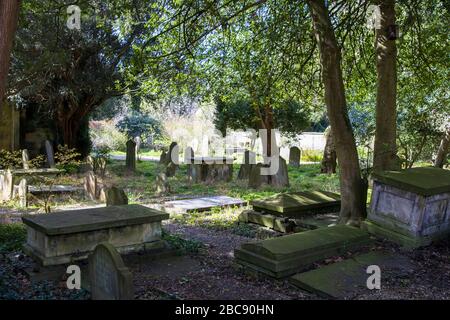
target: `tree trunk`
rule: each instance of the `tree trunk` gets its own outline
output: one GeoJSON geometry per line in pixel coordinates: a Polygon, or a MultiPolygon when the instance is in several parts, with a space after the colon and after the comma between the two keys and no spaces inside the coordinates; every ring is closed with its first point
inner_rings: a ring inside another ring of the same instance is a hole
{"type": "Polygon", "coordinates": [[[446,159],[449,152],[450,146],[450,125],[449,125],[441,141],[436,157],[434,164],[435,167],[442,168],[446,162],[446,159]]]}
{"type": "Polygon", "coordinates": [[[320,53],[320,58],[322,69],[322,79],[324,86],[328,116],[330,123],[340,167],[340,182],[341,200],[340,223],[344,223],[358,226],[365,217],[365,199],[363,199],[363,182],[361,176],[355,139],[353,133],[348,114],[341,65],[341,55],[327,9],[323,0],[307,0],[311,12],[315,34],[320,53]]]}
{"type": "Polygon", "coordinates": [[[15,33],[17,26],[19,9],[20,5],[20,0],[1,0],[0,3],[0,108],[1,108],[5,93],[10,62],[10,57],[14,39],[15,33]]]}
{"type": "Polygon", "coordinates": [[[396,37],[395,24],[396,20],[395,15],[395,0],[377,0],[379,6],[381,15],[380,28],[376,30],[376,57],[377,79],[376,118],[376,127],[374,149],[374,156],[373,167],[374,171],[379,171],[397,169],[397,161],[396,154],[397,150],[396,143],[396,121],[397,117],[396,106],[396,87],[397,83],[396,66],[396,61],[397,51],[395,37],[396,37]]]}
{"type": "Polygon", "coordinates": [[[333,141],[333,137],[331,132],[331,128],[330,126],[325,130],[326,143],[323,154],[323,158],[321,164],[321,173],[331,174],[336,172],[337,163],[336,162],[337,159],[335,146],[333,141]]]}

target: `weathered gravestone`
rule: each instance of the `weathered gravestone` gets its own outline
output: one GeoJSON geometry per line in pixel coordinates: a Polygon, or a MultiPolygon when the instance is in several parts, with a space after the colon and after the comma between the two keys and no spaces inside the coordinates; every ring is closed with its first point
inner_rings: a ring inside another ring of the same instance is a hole
{"type": "Polygon", "coordinates": [[[46,140],[45,143],[45,147],[47,158],[47,163],[50,168],[54,168],[55,167],[54,152],[53,147],[50,141],[48,140],[46,140]]]}
{"type": "Polygon", "coordinates": [[[30,169],[29,162],[29,154],[27,149],[23,149],[22,151],[22,155],[23,169],[27,170],[30,169]]]}
{"type": "Polygon", "coordinates": [[[99,192],[97,182],[97,178],[93,171],[88,171],[85,176],[84,181],[84,188],[85,192],[89,199],[94,200],[96,200],[99,192]]]}
{"type": "Polygon", "coordinates": [[[448,237],[450,233],[450,170],[431,167],[420,167],[403,170],[382,172],[373,174],[373,187],[370,212],[364,224],[370,232],[391,240],[407,247],[416,247],[426,245],[437,239],[448,237]]]}
{"type": "Polygon", "coordinates": [[[0,200],[3,201],[10,201],[13,193],[13,187],[14,185],[13,180],[13,176],[11,170],[8,169],[3,171],[0,174],[0,200]]]}
{"type": "Polygon", "coordinates": [[[89,257],[89,274],[91,297],[94,300],[130,300],[134,298],[133,278],[132,274],[125,265],[120,255],[114,247],[108,243],[101,243],[95,247],[94,251],[89,257]]]}
{"type": "Polygon", "coordinates": [[[190,182],[195,181],[195,177],[192,175],[196,172],[193,169],[194,155],[195,157],[194,151],[191,147],[187,147],[185,150],[184,155],[184,162],[187,166],[187,171],[188,181],[190,182]]]}
{"type": "Polygon", "coordinates": [[[301,153],[300,149],[298,147],[294,146],[295,147],[291,147],[289,153],[289,165],[293,166],[294,167],[299,167],[300,163],[301,153]]]}
{"type": "Polygon", "coordinates": [[[262,175],[262,168],[270,169],[269,165],[260,163],[251,167],[249,178],[249,187],[254,188],[259,188],[263,184],[269,184],[276,187],[284,187],[289,186],[289,182],[288,171],[286,161],[282,157],[278,157],[278,167],[276,173],[272,175],[262,175]]]}
{"type": "Polygon", "coordinates": [[[162,152],[160,156],[159,163],[161,165],[166,166],[167,164],[167,154],[164,149],[163,151],[162,149],[162,152]]]}
{"type": "Polygon", "coordinates": [[[128,198],[123,189],[118,188],[114,186],[105,189],[106,206],[127,205],[128,203],[128,198]]]}
{"type": "Polygon", "coordinates": [[[172,142],[169,148],[169,151],[166,157],[167,158],[166,163],[167,163],[166,172],[167,177],[173,177],[175,174],[178,167],[179,161],[179,148],[177,143],[176,142],[172,142]]]}
{"type": "Polygon", "coordinates": [[[317,213],[328,212],[335,212],[340,210],[341,201],[339,194],[319,190],[314,191],[282,193],[263,199],[252,200],[250,203],[255,211],[281,216],[293,218],[300,218],[306,215],[317,213]]]}
{"type": "Polygon", "coordinates": [[[252,167],[256,164],[256,154],[250,150],[246,150],[244,153],[243,163],[241,165],[238,174],[238,179],[247,179],[249,178],[252,167]]]}
{"type": "Polygon", "coordinates": [[[132,140],[131,139],[127,141],[126,146],[126,169],[130,171],[135,171],[136,167],[136,143],[132,140]]]}
{"type": "Polygon", "coordinates": [[[359,249],[371,243],[372,241],[368,233],[358,228],[344,225],[337,225],[331,227],[321,228],[317,229],[256,242],[244,243],[239,249],[235,249],[234,254],[237,263],[249,268],[266,274],[276,278],[282,278],[292,275],[309,267],[314,263],[330,257],[342,254],[346,252],[359,249]]]}
{"type": "Polygon", "coordinates": [[[27,180],[22,178],[18,186],[19,205],[23,208],[27,207],[28,203],[27,201],[28,187],[27,180]]]}
{"type": "Polygon", "coordinates": [[[111,243],[121,254],[146,250],[162,250],[167,247],[161,236],[162,232],[161,225],[161,220],[168,219],[169,215],[160,211],[139,205],[125,205],[73,210],[48,214],[23,216],[22,220],[27,228],[27,241],[24,247],[25,252],[45,266],[62,264],[85,259],[98,244],[106,241],[111,243]]]}
{"type": "Polygon", "coordinates": [[[165,173],[161,172],[156,177],[156,182],[155,180],[156,186],[156,193],[158,196],[170,193],[170,186],[168,180],[168,179],[165,173]]]}

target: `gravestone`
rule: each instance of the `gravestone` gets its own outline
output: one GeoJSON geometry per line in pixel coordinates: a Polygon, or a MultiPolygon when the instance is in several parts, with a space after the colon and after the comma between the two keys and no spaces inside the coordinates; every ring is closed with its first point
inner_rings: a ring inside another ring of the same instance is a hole
{"type": "Polygon", "coordinates": [[[294,146],[295,147],[291,147],[289,153],[289,165],[293,166],[294,167],[299,167],[300,163],[301,153],[300,149],[298,147],[294,146]]]}
{"type": "Polygon", "coordinates": [[[91,298],[94,300],[130,300],[134,298],[133,278],[132,274],[125,265],[120,255],[114,247],[108,243],[101,243],[95,247],[94,251],[89,257],[89,275],[91,294],[91,298]]]}
{"type": "Polygon", "coordinates": [[[195,177],[193,177],[193,173],[195,172],[193,169],[193,160],[195,155],[193,150],[191,147],[187,147],[185,150],[184,155],[184,162],[187,166],[187,171],[188,181],[190,182],[195,181],[195,177]]]}
{"type": "Polygon", "coordinates": [[[28,187],[27,180],[22,178],[18,186],[18,190],[19,202],[20,207],[25,208],[28,206],[27,197],[28,191],[28,187]]]}
{"type": "Polygon", "coordinates": [[[282,193],[263,199],[252,200],[250,203],[255,211],[281,216],[293,218],[300,218],[311,214],[325,212],[335,212],[340,210],[341,201],[339,194],[319,190],[314,191],[282,193]]]}
{"type": "Polygon", "coordinates": [[[259,188],[263,184],[269,184],[276,187],[284,187],[289,186],[289,182],[288,171],[286,161],[282,157],[278,157],[279,160],[278,165],[278,169],[275,175],[263,175],[261,171],[262,168],[269,168],[269,165],[263,164],[260,163],[251,167],[249,178],[249,182],[248,186],[252,188],[259,188]]]}
{"type": "Polygon", "coordinates": [[[160,156],[159,163],[161,165],[162,165],[166,166],[167,164],[167,154],[164,149],[163,151],[162,149],[162,152],[160,156]]]}
{"type": "Polygon", "coordinates": [[[72,210],[39,215],[25,215],[21,218],[27,229],[27,236],[24,251],[44,266],[63,264],[80,260],[86,259],[96,245],[106,241],[111,243],[122,254],[147,250],[156,251],[166,248],[166,244],[162,239],[161,221],[169,218],[169,214],[140,205],[132,204],[114,206],[72,210]]]}
{"type": "Polygon", "coordinates": [[[13,193],[13,185],[14,187],[12,171],[9,169],[3,171],[0,175],[0,188],[1,186],[0,193],[0,200],[3,201],[10,201],[13,193]]]}
{"type": "Polygon", "coordinates": [[[126,169],[130,171],[135,171],[136,167],[136,143],[132,140],[131,139],[127,141],[126,146],[126,169]]]}
{"type": "Polygon", "coordinates": [[[373,181],[372,196],[369,215],[364,225],[370,232],[398,243],[406,247],[418,247],[427,245],[436,240],[448,237],[450,233],[450,171],[433,167],[419,167],[404,170],[380,172],[372,174],[373,181]]]}
{"type": "Polygon", "coordinates": [[[278,169],[276,173],[276,174],[270,176],[270,183],[272,186],[279,187],[288,187],[289,185],[288,169],[287,167],[286,160],[280,156],[279,159],[278,169]]]}
{"type": "Polygon", "coordinates": [[[45,143],[45,147],[47,158],[47,163],[50,168],[55,168],[54,152],[53,147],[50,141],[46,139],[45,143]]]}
{"type": "Polygon", "coordinates": [[[97,198],[98,191],[97,190],[97,178],[93,171],[88,171],[85,176],[84,183],[84,189],[87,196],[92,200],[96,200],[97,198]]]}
{"type": "Polygon", "coordinates": [[[208,211],[214,208],[221,208],[239,206],[243,206],[247,205],[247,202],[243,200],[226,196],[209,196],[205,197],[202,197],[191,199],[178,200],[168,201],[164,203],[165,212],[184,213],[194,212],[208,211]]]}
{"type": "Polygon", "coordinates": [[[27,149],[23,149],[22,151],[22,155],[23,169],[27,170],[30,169],[29,164],[29,154],[27,149]]]}
{"type": "Polygon", "coordinates": [[[267,175],[261,175],[261,168],[266,167],[268,167],[260,163],[257,164],[250,167],[249,179],[248,186],[251,188],[255,188],[255,189],[259,188],[263,184],[267,184],[269,181],[269,176],[267,175]]]}
{"type": "Polygon", "coordinates": [[[159,173],[156,177],[156,193],[158,196],[170,193],[170,186],[168,180],[168,179],[165,173],[159,173]]]}
{"type": "Polygon", "coordinates": [[[173,177],[175,174],[178,167],[179,161],[179,148],[177,143],[176,142],[172,142],[169,148],[169,151],[166,157],[166,164],[167,162],[166,173],[167,177],[173,177]]]}
{"type": "Polygon", "coordinates": [[[372,243],[372,241],[368,233],[358,228],[345,225],[338,225],[330,227],[322,228],[269,239],[257,242],[251,242],[242,244],[240,248],[234,250],[234,255],[237,263],[254,270],[258,271],[276,278],[283,278],[294,274],[307,268],[316,262],[354,250],[360,249],[372,243]]]}
{"type": "Polygon", "coordinates": [[[238,179],[249,179],[250,173],[252,168],[256,163],[256,154],[250,150],[246,150],[244,153],[244,157],[243,162],[240,167],[238,174],[238,179]]]}
{"type": "Polygon", "coordinates": [[[127,205],[128,203],[128,198],[125,193],[123,189],[118,188],[114,186],[105,189],[106,206],[127,205]]]}

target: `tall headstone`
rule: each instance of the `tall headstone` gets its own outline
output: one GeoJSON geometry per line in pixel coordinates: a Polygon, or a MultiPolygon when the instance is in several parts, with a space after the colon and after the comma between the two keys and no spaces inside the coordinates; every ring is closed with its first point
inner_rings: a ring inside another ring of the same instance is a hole
{"type": "Polygon", "coordinates": [[[250,150],[246,150],[244,153],[244,157],[243,162],[240,167],[238,174],[238,179],[248,179],[252,168],[256,163],[256,154],[250,150]]]}
{"type": "Polygon", "coordinates": [[[136,165],[136,143],[132,140],[131,139],[127,141],[126,146],[126,166],[127,170],[131,171],[135,171],[136,165]]]}
{"type": "Polygon", "coordinates": [[[97,198],[97,178],[94,173],[93,171],[88,171],[85,176],[84,183],[84,188],[85,192],[89,199],[94,200],[98,199],[97,198]]]}
{"type": "Polygon", "coordinates": [[[28,191],[28,187],[27,180],[22,178],[18,186],[18,190],[19,202],[20,207],[25,208],[28,206],[27,197],[28,191]]]}
{"type": "Polygon", "coordinates": [[[166,173],[167,177],[173,177],[175,174],[178,167],[179,161],[179,148],[177,143],[176,142],[172,142],[169,148],[169,151],[167,155],[167,164],[166,173]]]}
{"type": "Polygon", "coordinates": [[[13,192],[13,177],[12,173],[10,169],[7,169],[0,174],[0,188],[1,186],[0,193],[0,200],[3,201],[7,201],[11,200],[13,192]]]}
{"type": "Polygon", "coordinates": [[[114,247],[108,243],[101,243],[95,247],[94,251],[89,257],[89,276],[91,291],[91,298],[94,300],[130,300],[134,298],[133,278],[132,274],[125,265],[120,255],[114,247]]]}
{"type": "Polygon", "coordinates": [[[191,147],[187,147],[185,150],[184,155],[184,162],[187,166],[187,174],[189,182],[191,182],[196,179],[193,176],[194,171],[193,168],[194,167],[193,164],[194,160],[193,160],[195,155],[193,150],[191,147]]]}
{"type": "Polygon", "coordinates": [[[29,170],[27,169],[31,168],[29,166],[29,156],[28,151],[27,149],[23,149],[22,151],[22,155],[23,169],[29,170]]]}
{"type": "Polygon", "coordinates": [[[105,189],[106,206],[125,205],[129,204],[128,203],[128,198],[123,189],[118,188],[114,186],[105,189]]]}
{"type": "Polygon", "coordinates": [[[294,146],[290,148],[289,157],[289,165],[293,166],[294,167],[299,167],[300,163],[301,154],[301,150],[298,147],[294,146]]]}
{"type": "Polygon", "coordinates": [[[45,143],[45,147],[47,158],[47,163],[50,168],[54,168],[55,167],[54,152],[53,147],[50,141],[48,140],[46,140],[45,143]]]}

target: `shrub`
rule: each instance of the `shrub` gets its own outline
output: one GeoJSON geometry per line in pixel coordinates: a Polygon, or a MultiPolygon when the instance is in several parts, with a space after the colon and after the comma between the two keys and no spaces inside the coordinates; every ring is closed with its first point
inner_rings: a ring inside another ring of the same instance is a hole
{"type": "Polygon", "coordinates": [[[322,151],[316,150],[302,150],[301,157],[302,161],[315,162],[320,162],[322,159],[323,155],[322,151]]]}
{"type": "Polygon", "coordinates": [[[21,223],[14,223],[12,224],[0,224],[0,253],[5,253],[20,250],[26,238],[26,230],[25,226],[21,223]]]}

